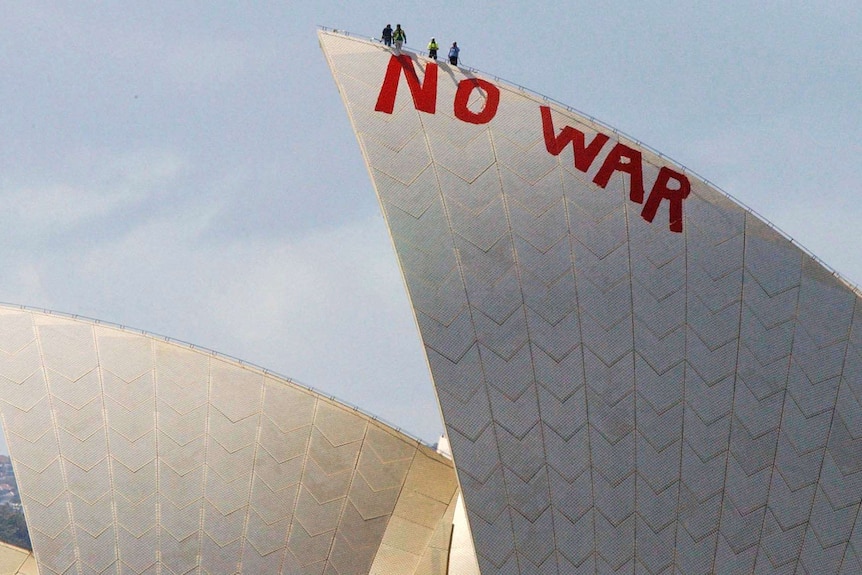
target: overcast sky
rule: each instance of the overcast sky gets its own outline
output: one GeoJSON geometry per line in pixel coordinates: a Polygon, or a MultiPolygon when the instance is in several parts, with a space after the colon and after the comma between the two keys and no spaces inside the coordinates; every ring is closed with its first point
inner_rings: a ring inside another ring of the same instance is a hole
{"type": "Polygon", "coordinates": [[[432,443],[443,430],[422,349],[393,252],[356,139],[316,39],[317,24],[375,37],[386,23],[401,23],[408,34],[407,48],[424,49],[432,34],[443,47],[457,39],[464,64],[538,91],[593,116],[675,159],[759,212],[854,283],[862,283],[860,158],[862,154],[862,13],[857,2],[483,2],[248,2],[153,0],[148,2],[5,0],[0,7],[0,185],[4,208],[0,214],[0,301],[84,315],[180,339],[260,365],[359,406],[432,443]]]}

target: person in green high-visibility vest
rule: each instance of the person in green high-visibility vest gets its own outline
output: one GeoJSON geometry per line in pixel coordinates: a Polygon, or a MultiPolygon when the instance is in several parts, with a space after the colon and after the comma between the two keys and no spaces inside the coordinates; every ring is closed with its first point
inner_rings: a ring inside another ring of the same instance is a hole
{"type": "Polygon", "coordinates": [[[439,47],[434,37],[432,37],[429,43],[428,47],[429,57],[435,60],[437,59],[437,53],[439,47]]]}
{"type": "Polygon", "coordinates": [[[402,45],[407,41],[406,32],[402,28],[400,24],[397,24],[395,29],[392,34],[392,39],[394,43],[395,49],[395,54],[400,56],[402,45]]]}

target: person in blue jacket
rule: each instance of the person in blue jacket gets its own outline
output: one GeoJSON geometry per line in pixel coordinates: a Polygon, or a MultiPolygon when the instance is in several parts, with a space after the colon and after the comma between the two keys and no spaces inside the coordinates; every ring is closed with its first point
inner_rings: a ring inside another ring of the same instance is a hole
{"type": "Polygon", "coordinates": [[[450,49],[448,54],[449,58],[450,64],[454,65],[458,65],[459,54],[460,50],[457,44],[457,42],[453,42],[452,46],[450,49]]]}

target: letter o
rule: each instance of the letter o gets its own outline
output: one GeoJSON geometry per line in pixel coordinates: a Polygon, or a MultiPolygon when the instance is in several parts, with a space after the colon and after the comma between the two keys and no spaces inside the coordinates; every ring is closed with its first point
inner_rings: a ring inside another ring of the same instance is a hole
{"type": "Polygon", "coordinates": [[[458,86],[454,102],[454,113],[457,118],[465,122],[476,124],[485,124],[492,120],[496,114],[500,99],[500,91],[496,86],[485,80],[477,78],[469,78],[461,81],[458,86]],[[486,100],[483,109],[476,114],[468,108],[469,99],[473,91],[478,88],[483,89],[486,94],[486,100]]]}

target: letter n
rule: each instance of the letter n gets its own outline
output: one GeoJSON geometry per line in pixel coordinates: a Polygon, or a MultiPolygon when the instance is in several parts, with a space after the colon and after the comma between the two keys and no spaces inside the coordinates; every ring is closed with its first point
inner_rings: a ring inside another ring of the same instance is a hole
{"type": "Polygon", "coordinates": [[[418,110],[432,114],[436,112],[437,78],[438,67],[436,63],[430,62],[426,64],[424,80],[421,84],[409,55],[403,54],[399,56],[392,55],[385,76],[375,107],[375,111],[383,112],[389,114],[393,113],[400,76],[403,71],[414,102],[414,106],[418,110]]]}

